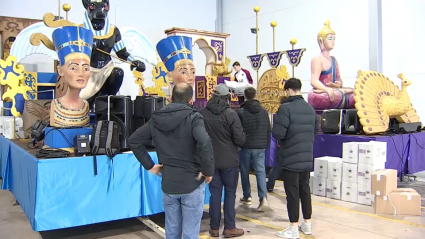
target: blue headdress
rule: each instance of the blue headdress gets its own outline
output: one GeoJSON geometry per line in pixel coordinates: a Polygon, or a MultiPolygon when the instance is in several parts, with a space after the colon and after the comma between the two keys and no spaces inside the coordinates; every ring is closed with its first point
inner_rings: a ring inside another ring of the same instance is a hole
{"type": "Polygon", "coordinates": [[[62,65],[66,62],[65,58],[72,53],[81,53],[87,56],[89,61],[91,57],[93,38],[93,32],[83,27],[75,26],[66,26],[55,30],[52,35],[54,45],[61,65],[62,65]]]}
{"type": "Polygon", "coordinates": [[[159,55],[162,61],[169,72],[173,71],[175,66],[176,62],[183,59],[188,59],[193,61],[192,48],[192,38],[185,36],[170,36],[164,39],[163,39],[157,44],[156,48],[159,55]]]}

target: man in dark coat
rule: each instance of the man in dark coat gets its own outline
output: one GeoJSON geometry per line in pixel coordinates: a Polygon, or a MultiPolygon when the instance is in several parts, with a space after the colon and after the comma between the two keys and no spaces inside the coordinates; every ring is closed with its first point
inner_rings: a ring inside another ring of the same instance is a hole
{"type": "Polygon", "coordinates": [[[205,192],[204,176],[206,184],[211,182],[214,171],[214,159],[211,139],[205,129],[203,116],[191,105],[193,94],[193,89],[188,83],[179,83],[174,86],[172,94],[172,103],[153,113],[149,122],[135,131],[129,139],[130,147],[136,157],[146,170],[154,174],[162,176],[162,186],[165,217],[166,238],[199,238],[200,225],[203,213],[205,192]],[[146,149],[145,145],[151,145],[152,139],[155,145],[159,163],[155,165],[146,149]]]}
{"type": "Polygon", "coordinates": [[[246,137],[246,141],[242,148],[240,153],[241,169],[241,179],[243,191],[243,196],[240,200],[242,203],[251,204],[251,187],[249,179],[250,162],[253,165],[256,175],[258,194],[260,203],[257,209],[259,211],[263,211],[268,207],[266,185],[265,153],[265,149],[269,147],[271,139],[271,129],[269,116],[267,110],[261,106],[260,102],[255,99],[256,95],[256,90],[252,87],[247,87],[244,92],[246,100],[241,106],[239,114],[246,137]]]}
{"type": "Polygon", "coordinates": [[[200,113],[204,116],[206,130],[211,138],[214,150],[215,168],[213,179],[209,185],[210,193],[211,191],[209,214],[210,212],[210,228],[209,232],[212,237],[218,237],[221,218],[221,202],[223,187],[224,186],[225,197],[224,198],[224,226],[223,237],[238,237],[244,234],[244,230],[236,228],[235,221],[236,214],[235,209],[236,192],[239,176],[239,167],[238,147],[241,147],[245,142],[245,135],[239,118],[236,112],[229,107],[230,93],[229,88],[223,84],[219,84],[215,89],[212,97],[208,102],[206,108],[202,109],[200,113]]]}
{"type": "Polygon", "coordinates": [[[310,172],[313,165],[313,147],[314,139],[318,132],[319,124],[315,111],[304,99],[301,94],[301,89],[302,85],[300,79],[292,78],[285,82],[284,89],[289,97],[283,101],[283,103],[279,108],[277,114],[277,118],[274,123],[272,133],[274,138],[279,142],[280,146],[278,154],[278,165],[282,166],[285,192],[287,196],[287,209],[290,221],[290,225],[286,230],[276,232],[277,236],[287,238],[299,238],[299,230],[307,235],[311,235],[311,219],[312,209],[309,183],[310,177],[310,172]],[[302,212],[304,220],[298,229],[299,211],[299,200],[301,199],[302,212]]]}

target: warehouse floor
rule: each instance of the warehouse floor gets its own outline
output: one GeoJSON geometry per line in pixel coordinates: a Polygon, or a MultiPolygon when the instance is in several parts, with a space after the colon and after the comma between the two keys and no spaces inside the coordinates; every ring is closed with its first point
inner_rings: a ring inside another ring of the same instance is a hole
{"type": "MultiPolygon", "coordinates": [[[[309,236],[301,235],[301,238],[315,238],[338,239],[354,238],[369,239],[382,239],[386,238],[415,239],[423,238],[425,234],[425,208],[422,208],[423,216],[407,216],[375,215],[371,207],[321,197],[313,196],[313,235],[309,236]]],[[[148,238],[155,239],[160,237],[135,218],[74,228],[43,232],[34,232],[20,206],[14,206],[15,200],[12,194],[7,191],[0,191],[0,239],[60,239],[64,238],[77,239],[111,238],[118,239],[140,239],[148,238]]],[[[265,213],[259,213],[255,211],[258,199],[255,187],[255,176],[251,176],[251,181],[253,201],[253,205],[250,207],[237,203],[237,227],[245,229],[245,234],[242,238],[277,238],[274,233],[278,230],[283,230],[288,224],[285,193],[281,182],[277,182],[274,193],[269,194],[269,203],[272,210],[265,213]]],[[[202,223],[200,238],[208,238],[209,221],[206,213],[202,223]]],[[[419,180],[409,184],[403,183],[403,187],[424,187],[425,183],[419,180]]],[[[149,218],[163,227],[164,215],[160,214],[149,218]]],[[[240,185],[237,198],[242,197],[242,190],[240,185]]]]}

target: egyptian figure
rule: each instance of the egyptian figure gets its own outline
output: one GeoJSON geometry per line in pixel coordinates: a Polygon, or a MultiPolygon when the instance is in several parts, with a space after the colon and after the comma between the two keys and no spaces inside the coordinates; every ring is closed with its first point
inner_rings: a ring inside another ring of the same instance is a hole
{"type": "Polygon", "coordinates": [[[335,31],[331,29],[329,20],[326,20],[323,28],[319,32],[317,36],[317,40],[321,50],[320,54],[312,59],[311,64],[311,84],[313,88],[308,95],[308,102],[315,110],[334,109],[349,109],[354,108],[354,97],[353,93],[354,89],[343,87],[343,82],[341,79],[338,63],[335,57],[330,56],[330,51],[335,47],[335,31]]]}
{"type": "Polygon", "coordinates": [[[195,74],[195,67],[193,62],[192,47],[192,41],[190,37],[182,36],[170,36],[158,42],[156,48],[158,53],[162,61],[167,69],[170,82],[169,87],[164,87],[163,91],[165,92],[169,101],[171,101],[171,96],[172,88],[177,84],[183,82],[190,84],[194,90],[195,74]]]}
{"type": "Polygon", "coordinates": [[[146,68],[144,63],[140,60],[136,60],[131,56],[126,47],[122,38],[120,30],[115,26],[110,23],[108,15],[110,8],[109,0],[81,0],[85,9],[84,22],[84,27],[90,30],[94,34],[94,38],[92,48],[91,63],[91,70],[92,74],[86,88],[81,91],[80,97],[89,101],[91,106],[93,104],[96,97],[100,95],[116,95],[122,84],[124,76],[124,71],[120,68],[114,66],[112,59],[110,55],[113,50],[119,58],[131,62],[130,68],[132,71],[135,67],[138,72],[144,72],[146,68]]]}
{"type": "Polygon", "coordinates": [[[86,87],[91,74],[90,69],[90,63],[93,40],[93,32],[82,27],[74,26],[67,26],[57,29],[53,32],[52,37],[54,47],[58,55],[60,65],[57,67],[58,73],[66,82],[68,87],[65,95],[60,98],[52,100],[50,116],[50,125],[53,127],[65,128],[72,127],[84,127],[89,126],[89,102],[79,97],[81,92],[86,87]]]}

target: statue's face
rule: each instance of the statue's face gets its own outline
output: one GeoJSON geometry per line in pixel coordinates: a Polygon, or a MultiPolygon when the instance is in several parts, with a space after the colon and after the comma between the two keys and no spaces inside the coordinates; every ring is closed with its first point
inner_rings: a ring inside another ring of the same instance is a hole
{"type": "Polygon", "coordinates": [[[84,6],[85,6],[90,20],[96,20],[101,21],[105,19],[108,15],[109,9],[109,0],[83,0],[84,6]]]}
{"type": "Polygon", "coordinates": [[[195,73],[196,75],[194,63],[190,61],[184,61],[181,63],[176,65],[174,70],[170,73],[169,77],[170,76],[174,84],[175,85],[179,83],[184,82],[189,84],[193,87],[194,86],[195,78],[195,73]]]}
{"type": "Polygon", "coordinates": [[[71,60],[67,62],[63,65],[62,66],[58,66],[58,72],[60,76],[64,77],[70,88],[74,89],[78,89],[80,90],[85,88],[88,82],[88,80],[90,76],[90,62],[84,59],[74,59],[76,60],[71,60]]]}
{"type": "Polygon", "coordinates": [[[322,49],[331,50],[334,48],[335,44],[335,35],[333,34],[328,34],[322,41],[321,47],[322,49]]]}

